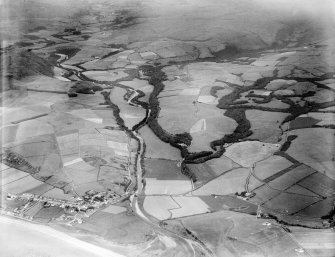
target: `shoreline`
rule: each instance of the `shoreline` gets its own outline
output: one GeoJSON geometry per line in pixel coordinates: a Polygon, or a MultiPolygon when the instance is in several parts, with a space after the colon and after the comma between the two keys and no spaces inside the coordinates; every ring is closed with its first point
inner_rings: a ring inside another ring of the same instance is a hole
{"type": "MultiPolygon", "coordinates": [[[[113,257],[125,257],[125,256],[112,251],[105,248],[100,247],[94,244],[91,244],[85,241],[80,240],[65,233],[57,230],[49,226],[45,226],[28,222],[18,219],[2,215],[0,215],[0,226],[2,229],[4,236],[9,234],[5,232],[7,225],[10,230],[10,239],[14,240],[14,238],[20,236],[15,234],[21,232],[19,230],[26,230],[30,233],[39,234],[41,237],[41,241],[46,240],[56,241],[60,241],[65,243],[67,248],[72,248],[76,251],[80,251],[84,254],[86,254],[81,257],[87,256],[106,257],[108,256],[113,257]],[[16,232],[13,231],[17,230],[16,232]]],[[[3,246],[7,245],[6,240],[2,240],[3,246]]],[[[16,253],[9,253],[16,257],[16,253]]],[[[40,246],[40,243],[35,246],[40,246]]],[[[34,246],[32,244],[31,248],[34,246]]],[[[36,240],[36,237],[33,239],[36,240]]]]}

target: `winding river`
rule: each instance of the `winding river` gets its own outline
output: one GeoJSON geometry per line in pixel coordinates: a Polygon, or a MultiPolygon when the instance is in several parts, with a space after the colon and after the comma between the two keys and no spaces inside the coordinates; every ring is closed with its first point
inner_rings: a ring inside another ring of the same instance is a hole
{"type": "MultiPolygon", "coordinates": [[[[124,126],[120,126],[120,128],[137,140],[139,144],[137,156],[138,156],[136,166],[136,187],[132,186],[133,182],[132,180],[126,191],[125,195],[129,196],[131,203],[131,207],[135,214],[139,217],[145,222],[155,227],[158,234],[158,238],[163,244],[167,245],[168,241],[168,247],[176,246],[178,245],[183,247],[185,253],[188,253],[188,256],[192,257],[196,256],[194,245],[201,249],[209,255],[207,256],[213,256],[213,254],[209,249],[205,248],[199,243],[189,239],[181,236],[171,231],[168,231],[162,228],[156,223],[151,220],[141,209],[138,200],[137,196],[142,194],[143,188],[142,165],[145,150],[144,145],[144,141],[137,131],[135,131],[146,124],[149,116],[150,116],[151,110],[149,106],[145,106],[146,112],[146,117],[140,122],[134,126],[135,130],[134,129],[130,130],[124,126]]],[[[83,75],[81,70],[76,69],[75,64],[73,70],[68,66],[63,66],[62,63],[67,60],[68,60],[67,56],[63,57],[58,60],[57,66],[65,70],[73,72],[77,77],[84,81],[94,82],[100,84],[106,84],[105,82],[101,82],[90,79],[83,75]]],[[[127,102],[130,105],[135,106],[141,108],[145,107],[133,101],[139,94],[136,90],[130,87],[125,87],[133,92],[133,93],[127,102]]],[[[106,102],[108,102],[115,107],[111,101],[108,95],[104,95],[106,102]]],[[[115,118],[121,119],[121,116],[115,118]]]]}

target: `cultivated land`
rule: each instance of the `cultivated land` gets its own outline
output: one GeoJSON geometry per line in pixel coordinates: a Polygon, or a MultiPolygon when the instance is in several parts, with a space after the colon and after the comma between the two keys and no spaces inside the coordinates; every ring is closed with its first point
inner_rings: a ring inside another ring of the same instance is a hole
{"type": "MultiPolygon", "coordinates": [[[[104,247],[125,256],[191,256],[195,257],[206,256],[333,256],[335,249],[333,242],[335,177],[334,168],[334,116],[335,98],[334,29],[330,3],[321,6],[312,0],[310,7],[297,0],[283,3],[260,1],[193,1],[166,3],[159,1],[128,1],[124,2],[91,0],[49,2],[33,0],[27,5],[25,1],[3,4],[6,14],[0,23],[0,36],[6,39],[1,49],[2,72],[1,109],[1,214],[55,228],[89,243],[104,247]]],[[[32,254],[42,254],[61,241],[44,238],[45,246],[32,254]]],[[[14,256],[22,256],[12,246],[7,249],[14,256]]],[[[68,256],[73,256],[71,247],[66,244],[68,256]]],[[[88,248],[83,247],[82,256],[87,255],[88,248]]],[[[32,231],[32,237],[39,237],[39,232],[32,231]]],[[[25,229],[18,226],[16,230],[23,233],[25,229]]],[[[16,240],[25,241],[20,235],[16,240]]]]}

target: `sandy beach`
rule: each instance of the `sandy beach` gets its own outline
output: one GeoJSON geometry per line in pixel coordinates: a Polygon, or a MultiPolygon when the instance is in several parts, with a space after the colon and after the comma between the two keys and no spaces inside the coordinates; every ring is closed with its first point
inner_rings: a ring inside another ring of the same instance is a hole
{"type": "Polygon", "coordinates": [[[77,239],[69,236],[52,228],[41,225],[34,224],[19,220],[2,216],[0,216],[0,242],[1,256],[6,257],[60,257],[71,257],[75,256],[88,257],[121,257],[121,255],[77,239]]]}

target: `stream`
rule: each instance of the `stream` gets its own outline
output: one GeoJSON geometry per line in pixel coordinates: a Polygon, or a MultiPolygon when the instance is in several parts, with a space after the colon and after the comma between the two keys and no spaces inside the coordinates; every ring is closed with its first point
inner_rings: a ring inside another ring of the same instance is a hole
{"type": "MultiPolygon", "coordinates": [[[[129,197],[130,201],[130,205],[134,213],[145,222],[156,228],[159,240],[163,243],[168,240],[171,248],[171,242],[175,242],[175,245],[180,245],[187,249],[188,255],[194,257],[196,254],[193,245],[195,245],[210,256],[214,256],[210,250],[205,248],[199,243],[179,235],[171,231],[166,230],[162,228],[156,223],[151,221],[142,211],[139,205],[138,199],[138,195],[141,195],[143,190],[142,163],[144,156],[145,149],[144,146],[144,141],[137,131],[143,126],[147,124],[148,119],[151,113],[151,108],[147,105],[145,106],[132,101],[140,94],[137,91],[130,87],[124,87],[132,91],[132,93],[127,102],[130,105],[146,109],[146,115],[144,119],[137,124],[130,130],[126,126],[122,125],[120,127],[127,135],[132,137],[137,140],[139,144],[136,162],[136,187],[132,186],[133,182],[132,180],[125,193],[122,198],[129,197]]],[[[68,68],[70,66],[63,67],[62,63],[69,59],[63,55],[57,62],[57,67],[73,72],[76,76],[84,81],[92,82],[105,85],[107,82],[103,82],[92,80],[83,75],[81,70],[68,68]]],[[[104,96],[106,103],[110,105],[113,109],[116,105],[111,102],[108,94],[103,94],[105,91],[101,91],[102,95],[104,96]]],[[[118,113],[118,117],[115,118],[121,119],[118,113]]]]}

